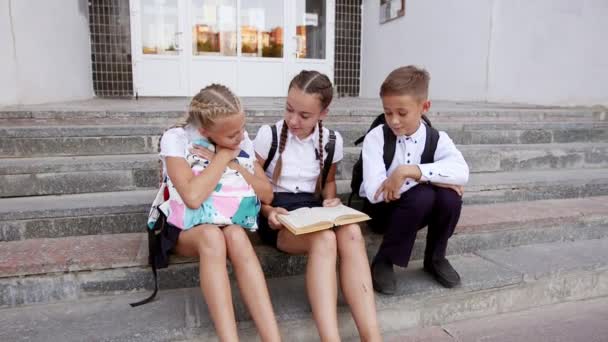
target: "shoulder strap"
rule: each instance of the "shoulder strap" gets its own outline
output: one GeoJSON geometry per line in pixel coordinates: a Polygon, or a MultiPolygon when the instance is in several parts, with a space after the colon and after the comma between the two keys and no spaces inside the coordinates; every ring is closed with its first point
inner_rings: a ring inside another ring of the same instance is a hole
{"type": "Polygon", "coordinates": [[[370,127],[365,134],[357,139],[354,143],[355,147],[356,146],[363,142],[367,133],[368,133],[373,129],[379,125],[384,124],[386,123],[384,113],[381,113],[374,119],[370,126],[370,127]]]}
{"type": "Polygon", "coordinates": [[[388,125],[384,124],[383,129],[384,138],[383,153],[383,159],[386,171],[388,170],[394,158],[396,147],[396,136],[388,126],[388,125]]]}
{"type": "Polygon", "coordinates": [[[328,143],[325,147],[326,152],[327,156],[324,162],[324,166],[323,170],[321,188],[324,188],[333,160],[334,155],[335,151],[336,139],[336,135],[333,130],[329,129],[329,139],[328,143]]]}
{"type": "Polygon", "coordinates": [[[426,129],[426,135],[425,146],[423,152],[421,156],[421,163],[423,164],[434,163],[434,156],[437,146],[439,138],[439,132],[434,128],[429,125],[425,125],[426,129]]]}
{"type": "Polygon", "coordinates": [[[275,125],[271,125],[273,126],[270,126],[272,134],[272,140],[270,149],[267,157],[263,166],[263,170],[266,171],[274,157],[275,156],[278,145],[277,130],[277,126],[275,125]]]}

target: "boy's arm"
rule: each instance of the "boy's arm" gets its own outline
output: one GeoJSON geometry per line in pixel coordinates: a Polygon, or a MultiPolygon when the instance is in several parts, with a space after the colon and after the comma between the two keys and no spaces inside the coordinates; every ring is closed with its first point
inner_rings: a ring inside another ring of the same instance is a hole
{"type": "Polygon", "coordinates": [[[372,203],[384,202],[384,195],[380,194],[376,199],[374,196],[380,187],[387,178],[387,175],[383,159],[383,152],[384,144],[382,130],[376,128],[368,133],[364,139],[362,151],[363,173],[363,181],[361,186],[363,187],[367,199],[372,203]]]}
{"type": "Polygon", "coordinates": [[[464,185],[468,182],[469,174],[469,168],[461,153],[456,147],[448,135],[444,132],[440,132],[439,139],[434,157],[435,163],[423,164],[418,165],[421,173],[420,181],[427,181],[433,183],[439,183],[457,185],[464,185]]]}

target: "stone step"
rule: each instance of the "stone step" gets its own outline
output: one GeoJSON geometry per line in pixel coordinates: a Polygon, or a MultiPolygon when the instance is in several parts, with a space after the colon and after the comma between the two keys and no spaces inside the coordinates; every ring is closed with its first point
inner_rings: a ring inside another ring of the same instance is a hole
{"type": "MultiPolygon", "coordinates": [[[[35,238],[58,237],[77,235],[122,233],[139,232],[145,223],[150,206],[157,189],[116,192],[93,193],[53,196],[38,196],[0,199],[0,241],[9,241],[35,238]]],[[[465,204],[481,204],[553,199],[580,198],[592,196],[608,196],[608,169],[589,170],[557,170],[511,173],[496,173],[476,174],[467,185],[463,199],[465,204]]],[[[338,192],[345,204],[350,193],[349,181],[337,181],[338,192]]],[[[360,201],[354,200],[353,206],[360,207],[360,201]]]]}
{"type": "MultiPolygon", "coordinates": [[[[34,126],[6,126],[0,130],[0,157],[23,157],[73,155],[134,154],[141,153],[155,153],[158,148],[158,138],[170,124],[166,123],[162,125],[139,124],[107,125],[100,123],[93,125],[88,121],[86,125],[56,126],[46,124],[34,126]]],[[[472,123],[436,122],[436,127],[447,132],[456,144],[464,145],[479,144],[526,144],[549,143],[591,142],[608,142],[608,124],[604,122],[598,123],[472,123]]],[[[372,118],[361,121],[327,123],[327,127],[338,130],[343,136],[345,146],[353,146],[354,141],[366,133],[372,118]]],[[[262,123],[251,123],[246,126],[248,131],[253,139],[262,123]]]]}
{"type": "MultiPolygon", "coordinates": [[[[31,239],[20,241],[0,242],[0,260],[4,261],[0,266],[0,307],[67,300],[91,296],[140,290],[152,286],[151,271],[147,266],[147,237],[145,233],[105,234],[97,231],[96,235],[31,239]]],[[[608,201],[603,197],[574,200],[560,200],[520,203],[465,206],[455,234],[450,241],[448,255],[454,255],[540,243],[608,238],[608,201]]],[[[304,273],[306,260],[304,256],[289,256],[265,245],[258,244],[256,234],[250,234],[260,261],[267,277],[279,277],[304,273]]],[[[195,259],[174,257],[170,267],[160,271],[161,287],[166,289],[197,286],[198,265],[195,259]]],[[[368,254],[372,257],[381,241],[381,236],[365,231],[368,254]]],[[[412,260],[420,259],[424,254],[424,230],[414,245],[412,260]]]]}
{"type": "MultiPolygon", "coordinates": [[[[28,105],[12,106],[0,108],[0,120],[9,119],[62,119],[139,117],[178,118],[183,116],[189,104],[189,98],[142,98],[138,100],[130,99],[96,99],[90,100],[36,105],[28,105]]],[[[524,121],[545,121],[550,119],[578,121],[585,120],[606,120],[606,109],[600,106],[572,108],[562,107],[546,107],[530,105],[439,101],[434,101],[429,114],[435,116],[461,118],[524,121]]],[[[377,98],[345,98],[335,98],[330,107],[330,117],[343,116],[349,116],[374,115],[382,111],[381,101],[377,98]]],[[[251,116],[282,116],[285,104],[285,98],[242,98],[244,110],[251,116]]]]}
{"type": "MultiPolygon", "coordinates": [[[[10,158],[0,159],[0,177],[1,197],[31,196],[131,190],[156,187],[159,181],[160,164],[156,154],[135,154],[129,155],[59,157],[33,158],[10,158]]],[[[580,168],[597,168],[608,167],[608,143],[573,143],[569,144],[503,145],[463,145],[459,147],[468,163],[472,173],[539,170],[545,169],[580,168]]],[[[353,166],[359,156],[360,147],[344,148],[344,158],[338,167],[337,180],[350,180],[353,166]]]]}
{"type": "MultiPolygon", "coordinates": [[[[404,329],[443,324],[454,321],[523,310],[535,307],[608,295],[608,239],[530,245],[513,248],[497,249],[451,257],[452,263],[462,276],[462,286],[452,289],[442,288],[421,270],[421,264],[415,262],[407,269],[397,269],[398,289],[396,296],[375,295],[379,322],[385,335],[404,329]]],[[[198,288],[161,291],[155,301],[137,308],[131,308],[127,304],[140,299],[148,293],[134,293],[88,298],[90,294],[99,294],[99,288],[94,286],[86,289],[74,288],[67,290],[74,301],[62,303],[3,309],[0,321],[0,339],[8,341],[26,339],[30,341],[73,341],[92,340],[115,341],[204,341],[216,339],[207,308],[198,288]]],[[[268,286],[283,339],[287,341],[312,341],[318,338],[307,299],[304,277],[296,276],[268,279],[268,286]]],[[[244,341],[258,341],[256,331],[236,288],[233,283],[234,307],[238,323],[240,339],[244,341]]],[[[356,338],[357,333],[350,311],[340,295],[338,310],[341,337],[345,339],[356,338]]],[[[19,287],[21,294],[29,290],[19,287]]],[[[32,282],[25,277],[23,283],[32,282]]]]}

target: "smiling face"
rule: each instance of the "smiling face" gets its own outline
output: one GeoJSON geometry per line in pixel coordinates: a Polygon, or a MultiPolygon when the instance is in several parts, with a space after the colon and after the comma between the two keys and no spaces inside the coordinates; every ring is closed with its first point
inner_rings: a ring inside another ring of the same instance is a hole
{"type": "Polygon", "coordinates": [[[301,139],[308,137],[314,130],[319,120],[323,120],[327,116],[328,110],[327,108],[323,108],[320,100],[319,95],[306,93],[297,87],[292,87],[288,93],[284,118],[290,132],[294,135],[301,139]]]}
{"type": "Polygon", "coordinates": [[[199,131],[202,135],[210,139],[214,143],[219,146],[235,150],[238,149],[240,144],[244,139],[245,123],[245,114],[243,112],[233,115],[229,115],[221,118],[215,119],[214,123],[209,128],[200,128],[199,131]]]}
{"type": "Polygon", "coordinates": [[[408,95],[389,95],[381,97],[384,109],[385,117],[387,123],[395,135],[413,135],[419,127],[422,115],[429,110],[431,103],[429,100],[421,100],[414,96],[408,95]]]}

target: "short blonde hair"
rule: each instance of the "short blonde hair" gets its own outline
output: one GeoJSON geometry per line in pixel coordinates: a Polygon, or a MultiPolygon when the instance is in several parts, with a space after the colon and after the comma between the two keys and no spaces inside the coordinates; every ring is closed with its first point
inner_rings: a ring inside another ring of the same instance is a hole
{"type": "Polygon", "coordinates": [[[388,75],[382,84],[380,90],[380,97],[395,95],[408,95],[413,96],[423,101],[428,99],[428,91],[430,79],[429,73],[424,69],[412,65],[408,65],[394,70],[388,75]]]}

